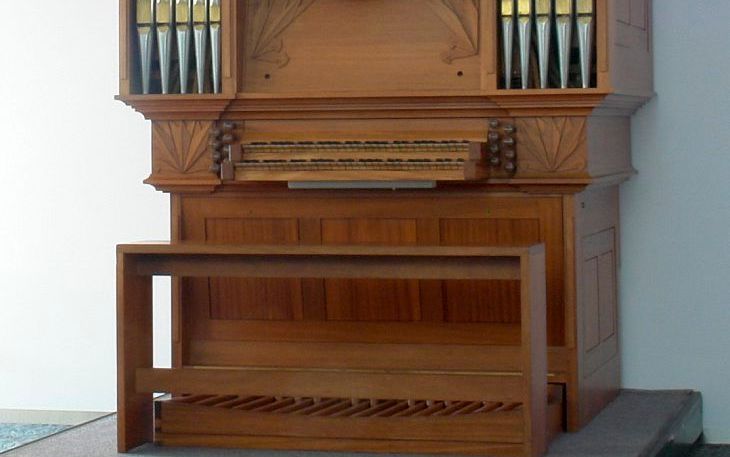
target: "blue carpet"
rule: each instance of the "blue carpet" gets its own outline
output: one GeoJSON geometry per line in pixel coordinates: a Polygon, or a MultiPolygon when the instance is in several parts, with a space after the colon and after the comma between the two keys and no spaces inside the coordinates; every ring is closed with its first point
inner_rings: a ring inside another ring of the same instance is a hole
{"type": "Polygon", "coordinates": [[[0,424],[0,453],[4,452],[17,447],[49,436],[69,428],[69,426],[63,425],[22,424],[0,424]]]}

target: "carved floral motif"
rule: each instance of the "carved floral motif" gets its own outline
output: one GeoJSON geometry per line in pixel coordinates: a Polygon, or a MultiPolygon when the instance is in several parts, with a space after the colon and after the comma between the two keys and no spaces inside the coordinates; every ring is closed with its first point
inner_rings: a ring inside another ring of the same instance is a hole
{"type": "Polygon", "coordinates": [[[288,64],[290,59],[286,52],[282,34],[293,22],[313,4],[315,0],[252,0],[249,12],[252,16],[250,24],[252,46],[250,51],[252,59],[275,64],[281,69],[288,64]]]}
{"type": "Polygon", "coordinates": [[[183,175],[210,174],[211,159],[208,147],[209,132],[213,126],[213,122],[189,121],[158,121],[153,123],[153,139],[152,143],[153,155],[153,175],[183,175]]]}
{"type": "Polygon", "coordinates": [[[587,166],[586,155],[586,119],[582,117],[545,117],[543,118],[523,118],[517,120],[517,129],[520,145],[519,170],[523,173],[575,173],[584,172],[587,166]]]}
{"type": "Polygon", "coordinates": [[[427,0],[434,11],[449,29],[452,33],[454,38],[448,50],[443,53],[442,58],[447,64],[451,64],[454,60],[471,57],[477,55],[479,51],[479,11],[478,0],[427,0]]]}

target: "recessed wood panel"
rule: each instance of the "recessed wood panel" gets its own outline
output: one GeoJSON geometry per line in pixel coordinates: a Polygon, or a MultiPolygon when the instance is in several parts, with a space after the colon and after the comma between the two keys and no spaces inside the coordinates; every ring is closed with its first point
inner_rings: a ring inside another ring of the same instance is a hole
{"type": "Polygon", "coordinates": [[[335,244],[362,244],[385,245],[417,245],[417,221],[413,219],[369,219],[359,218],[357,219],[323,219],[321,223],[322,243],[326,245],[335,244]]]}
{"type": "Polygon", "coordinates": [[[448,245],[453,246],[460,245],[473,246],[477,245],[494,246],[528,245],[537,242],[540,237],[540,225],[538,219],[493,219],[441,219],[441,245],[448,245]]]}
{"type": "Polygon", "coordinates": [[[599,333],[601,341],[604,341],[611,337],[615,334],[617,324],[616,319],[617,304],[616,299],[616,287],[615,272],[614,253],[611,251],[601,255],[598,259],[599,294],[599,333]]]}
{"type": "MultiPolygon", "coordinates": [[[[475,322],[520,323],[520,294],[519,283],[514,281],[444,281],[446,320],[453,322],[475,322]]],[[[482,245],[502,246],[534,244],[541,239],[539,219],[441,219],[440,224],[441,245],[482,245]]]]}
{"type": "Polygon", "coordinates": [[[582,299],[585,364],[585,374],[590,375],[601,367],[617,354],[618,349],[617,324],[616,275],[615,252],[615,230],[613,228],[583,238],[583,295],[582,299]]]}
{"type": "Polygon", "coordinates": [[[420,302],[418,281],[398,280],[351,280],[329,279],[325,281],[327,314],[327,320],[382,321],[420,321],[420,302]]]}
{"type": "MultiPolygon", "coordinates": [[[[541,241],[546,244],[548,288],[548,325],[549,343],[554,346],[564,345],[565,317],[563,263],[562,202],[561,198],[495,196],[482,192],[437,193],[368,191],[302,192],[273,190],[265,197],[253,192],[213,197],[185,197],[182,211],[185,215],[182,231],[184,239],[189,240],[271,244],[294,243],[304,244],[433,246],[526,245],[541,241]]],[[[295,290],[294,295],[277,294],[275,299],[280,304],[267,309],[242,310],[236,297],[252,297],[256,293],[274,294],[275,284],[264,284],[261,291],[232,290],[234,282],[240,287],[251,287],[238,280],[214,284],[212,292],[192,279],[186,281],[189,307],[197,316],[189,324],[195,334],[203,335],[204,320],[222,318],[233,320],[265,318],[319,321],[331,319],[333,324],[351,322],[406,322],[410,321],[497,324],[511,325],[520,322],[519,291],[511,282],[478,281],[473,283],[447,283],[437,280],[394,281],[390,283],[374,280],[357,282],[313,278],[279,286],[295,290]],[[214,313],[208,313],[209,301],[214,313]]]]}
{"type": "Polygon", "coordinates": [[[590,351],[600,344],[599,313],[599,290],[598,267],[597,257],[584,261],[583,267],[583,302],[584,318],[583,322],[585,343],[585,350],[590,351]]]}
{"type": "MultiPolygon", "coordinates": [[[[324,281],[327,320],[366,321],[416,321],[421,319],[419,282],[408,280],[328,279],[324,281]]],[[[416,245],[418,240],[417,231],[417,220],[411,219],[330,218],[321,220],[322,243],[326,245],[416,245]]]]}
{"type": "Polygon", "coordinates": [[[299,238],[299,227],[298,220],[294,218],[222,218],[209,218],[205,220],[206,240],[211,243],[219,243],[223,244],[234,243],[257,244],[298,244],[299,238]]]}
{"type": "Polygon", "coordinates": [[[482,322],[505,323],[520,323],[520,288],[519,281],[495,281],[444,281],[445,297],[445,320],[449,322],[482,322]]]}
{"type": "MultiPolygon", "coordinates": [[[[212,319],[251,320],[287,320],[303,318],[302,287],[301,281],[297,279],[251,279],[229,278],[209,278],[209,291],[210,315],[212,319]]],[[[226,244],[234,243],[249,244],[299,244],[299,224],[296,218],[208,218],[205,222],[206,242],[226,244]]]]}
{"type": "Polygon", "coordinates": [[[302,295],[300,281],[295,279],[250,279],[228,278],[210,278],[210,289],[211,317],[215,319],[256,320],[289,320],[297,318],[301,319],[302,295]]]}

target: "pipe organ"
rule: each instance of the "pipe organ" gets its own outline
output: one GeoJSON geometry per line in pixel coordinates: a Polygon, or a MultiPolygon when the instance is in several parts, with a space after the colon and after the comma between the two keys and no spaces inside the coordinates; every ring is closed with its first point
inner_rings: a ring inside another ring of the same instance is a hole
{"type": "Polygon", "coordinates": [[[150,440],[164,445],[489,455],[541,455],[556,434],[581,429],[615,397],[621,380],[618,341],[619,186],[632,175],[629,117],[653,96],[650,0],[120,0],[120,100],[152,121],[151,173],[146,183],[171,196],[171,244],[122,246],[119,251],[119,450],[125,452],[150,440]],[[172,275],[173,368],[151,367],[147,303],[150,274],[172,275]],[[152,392],[170,392],[170,398],[153,402],[152,392]]]}

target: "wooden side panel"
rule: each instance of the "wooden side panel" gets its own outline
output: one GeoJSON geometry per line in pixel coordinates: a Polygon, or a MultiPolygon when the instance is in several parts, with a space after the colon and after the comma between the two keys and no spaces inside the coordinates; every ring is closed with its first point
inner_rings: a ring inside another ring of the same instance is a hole
{"type": "Polygon", "coordinates": [[[584,351],[585,355],[584,364],[584,374],[589,375],[617,355],[617,304],[616,297],[615,230],[612,228],[583,239],[583,299],[584,303],[583,310],[584,351]]]}
{"type": "Polygon", "coordinates": [[[611,187],[585,192],[576,196],[576,232],[575,248],[576,280],[576,324],[578,360],[577,384],[578,410],[571,412],[571,428],[576,428],[586,424],[608,403],[615,397],[620,386],[620,376],[618,334],[617,272],[619,255],[618,238],[618,187],[611,187]]]}
{"type": "Polygon", "coordinates": [[[634,172],[631,157],[630,124],[630,119],[622,117],[594,116],[587,119],[587,142],[588,170],[591,177],[598,178],[620,174],[628,175],[634,172]]]}
{"type": "Polygon", "coordinates": [[[118,413],[117,446],[119,452],[127,452],[151,440],[153,436],[153,396],[149,393],[137,392],[135,378],[136,369],[151,368],[153,364],[152,313],[152,278],[135,275],[133,259],[119,252],[117,258],[117,407],[118,413]]]}
{"type": "Polygon", "coordinates": [[[638,95],[651,95],[653,91],[653,59],[651,21],[652,0],[617,0],[609,2],[609,8],[614,8],[609,13],[609,29],[610,33],[609,50],[609,62],[612,88],[619,94],[638,95]]]}

